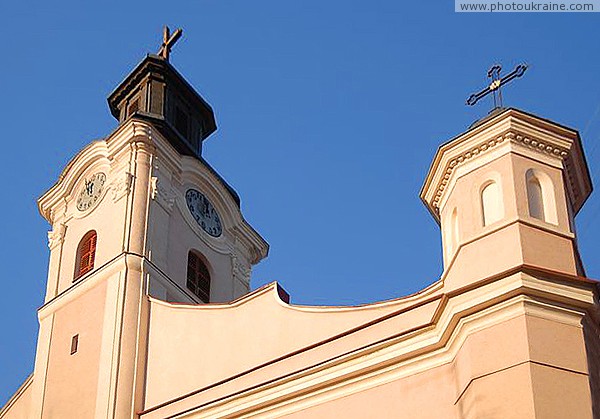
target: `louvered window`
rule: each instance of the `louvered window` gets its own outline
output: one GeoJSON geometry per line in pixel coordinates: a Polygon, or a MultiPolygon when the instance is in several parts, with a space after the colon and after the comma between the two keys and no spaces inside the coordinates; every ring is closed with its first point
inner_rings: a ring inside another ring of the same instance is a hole
{"type": "Polygon", "coordinates": [[[189,127],[189,119],[187,113],[180,108],[176,106],[175,109],[175,113],[174,124],[176,129],[184,138],[188,139],[189,127]]]}
{"type": "Polygon", "coordinates": [[[139,99],[134,100],[129,106],[127,113],[127,115],[128,117],[132,115],[139,110],[139,99]]]}
{"type": "Polygon", "coordinates": [[[94,268],[95,252],[96,251],[97,235],[95,231],[89,231],[80,242],[77,252],[76,268],[74,278],[76,280],[94,268]]]}
{"type": "Polygon", "coordinates": [[[210,274],[206,265],[202,260],[199,255],[192,251],[188,252],[187,282],[187,288],[191,290],[203,302],[208,303],[210,295],[210,274]]]}

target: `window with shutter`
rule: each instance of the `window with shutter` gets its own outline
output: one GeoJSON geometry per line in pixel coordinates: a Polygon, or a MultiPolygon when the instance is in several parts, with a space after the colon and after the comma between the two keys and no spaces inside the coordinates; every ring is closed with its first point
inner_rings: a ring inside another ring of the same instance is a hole
{"type": "Polygon", "coordinates": [[[74,280],[76,280],[94,268],[95,252],[96,251],[97,235],[95,231],[89,231],[80,242],[77,251],[77,260],[76,260],[74,280]]]}
{"type": "Polygon", "coordinates": [[[187,281],[187,287],[202,301],[208,304],[210,296],[210,274],[206,265],[202,260],[200,256],[193,251],[188,252],[187,281]]]}

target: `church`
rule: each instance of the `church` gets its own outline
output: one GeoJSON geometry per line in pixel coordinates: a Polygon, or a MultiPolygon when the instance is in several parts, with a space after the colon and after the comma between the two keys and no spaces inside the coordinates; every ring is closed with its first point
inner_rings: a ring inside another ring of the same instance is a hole
{"type": "Polygon", "coordinates": [[[292,305],[286,291],[275,282],[250,292],[251,268],[269,255],[267,241],[243,218],[237,193],[202,156],[202,143],[217,129],[212,108],[169,62],[169,51],[182,32],[165,29],[163,45],[157,54],[148,54],[108,97],[109,109],[120,125],[103,139],[90,143],[67,164],[57,181],[38,201],[39,211],[52,227],[48,235],[50,255],[45,299],[38,310],[39,331],[34,371],[0,411],[0,419],[53,418],[411,418],[460,419],[483,418],[600,418],[600,310],[598,281],[587,278],[578,250],[574,219],[593,189],[578,130],[517,109],[501,107],[437,148],[419,196],[441,229],[444,271],[438,281],[413,295],[355,307],[314,307],[292,305]]]}

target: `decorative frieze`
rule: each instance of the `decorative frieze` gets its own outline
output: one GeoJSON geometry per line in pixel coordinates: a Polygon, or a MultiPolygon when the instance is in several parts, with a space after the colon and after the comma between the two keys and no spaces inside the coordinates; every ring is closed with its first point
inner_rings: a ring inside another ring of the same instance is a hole
{"type": "Polygon", "coordinates": [[[176,195],[175,191],[172,188],[164,187],[162,183],[158,177],[151,177],[151,198],[157,202],[169,215],[172,211],[175,203],[176,195]]]}
{"type": "Polygon", "coordinates": [[[543,152],[563,158],[563,159],[567,157],[569,153],[569,149],[564,149],[560,147],[555,146],[536,139],[532,139],[526,136],[524,136],[511,132],[505,133],[505,136],[514,142],[520,143],[532,149],[543,152]]]}
{"type": "Polygon", "coordinates": [[[233,252],[230,255],[232,263],[232,274],[234,278],[239,280],[245,284],[249,286],[251,272],[251,268],[250,264],[238,255],[233,252]]]}
{"type": "Polygon", "coordinates": [[[113,194],[113,201],[116,202],[129,194],[133,181],[133,175],[128,172],[124,172],[118,179],[111,183],[110,188],[113,194]]]}
{"type": "MultiPolygon", "coordinates": [[[[538,139],[531,138],[520,134],[515,131],[509,131],[495,138],[489,139],[480,143],[474,147],[449,160],[444,170],[444,174],[437,186],[437,189],[432,204],[436,211],[439,213],[439,206],[443,193],[449,182],[452,172],[459,166],[467,162],[475,157],[488,152],[506,141],[524,146],[539,152],[551,155],[565,161],[569,155],[569,150],[545,142],[538,139]]],[[[565,164],[567,176],[572,179],[570,168],[568,164],[565,164]]]]}

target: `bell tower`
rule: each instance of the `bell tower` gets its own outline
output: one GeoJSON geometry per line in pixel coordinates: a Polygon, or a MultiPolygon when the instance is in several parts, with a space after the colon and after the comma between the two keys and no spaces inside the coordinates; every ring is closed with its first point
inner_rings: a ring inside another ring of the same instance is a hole
{"type": "Polygon", "coordinates": [[[513,108],[497,108],[486,117],[478,121],[466,132],[439,147],[421,192],[421,198],[441,227],[446,285],[451,288],[463,286],[477,280],[523,265],[533,266],[574,275],[584,275],[584,269],[578,253],[574,218],[591,192],[592,186],[579,135],[577,131],[513,108]]]}
{"type": "Polygon", "coordinates": [[[166,28],[165,38],[158,55],[149,54],[108,97],[109,109],[120,124],[107,137],[89,144],[69,162],[54,186],[39,199],[39,210],[53,227],[49,235],[50,259],[45,303],[38,311],[40,326],[32,392],[31,417],[133,418],[142,406],[145,375],[150,296],[167,301],[196,304],[226,302],[248,293],[251,267],[267,256],[268,244],[243,218],[237,193],[202,157],[202,144],[216,128],[213,110],[168,61],[170,48],[181,34],[179,29],[172,36],[166,28]]]}

